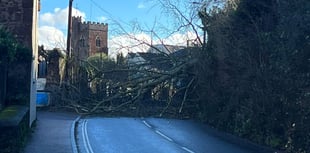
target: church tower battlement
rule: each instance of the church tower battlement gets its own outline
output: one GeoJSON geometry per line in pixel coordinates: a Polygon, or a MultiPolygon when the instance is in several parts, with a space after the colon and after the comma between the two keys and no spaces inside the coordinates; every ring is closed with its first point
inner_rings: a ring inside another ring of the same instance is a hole
{"type": "Polygon", "coordinates": [[[72,17],[72,55],[79,60],[84,60],[93,55],[97,53],[103,53],[108,54],[108,24],[98,22],[82,21],[82,17],[78,16],[80,17],[72,17]]]}

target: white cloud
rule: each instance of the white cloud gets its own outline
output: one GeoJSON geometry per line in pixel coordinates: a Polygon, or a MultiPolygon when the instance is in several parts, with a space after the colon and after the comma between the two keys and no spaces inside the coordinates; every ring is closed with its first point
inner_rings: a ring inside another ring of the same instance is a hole
{"type": "MultiPolygon", "coordinates": [[[[44,13],[40,15],[40,25],[48,26],[52,26],[60,28],[66,28],[68,20],[68,7],[66,8],[62,8],[64,9],[59,8],[55,8],[54,10],[55,11],[51,13],[51,12],[44,13]]],[[[82,16],[82,19],[85,19],[86,16],[85,13],[78,10],[74,8],[72,10],[72,15],[75,16],[82,16]]]]}
{"type": "Polygon", "coordinates": [[[98,22],[102,22],[100,23],[106,22],[107,18],[108,17],[102,16],[101,17],[97,17],[98,22]]]}
{"type": "Polygon", "coordinates": [[[109,53],[111,57],[115,57],[118,53],[122,53],[126,56],[128,52],[145,52],[149,47],[148,43],[149,44],[151,44],[151,37],[148,35],[144,33],[138,33],[140,34],[135,34],[123,35],[117,36],[110,38],[108,43],[109,45],[109,53]]]}
{"type": "Polygon", "coordinates": [[[110,38],[109,43],[108,41],[109,47],[109,56],[113,58],[119,53],[124,53],[122,54],[126,56],[128,52],[146,52],[149,48],[150,44],[162,44],[169,45],[182,46],[186,46],[188,40],[193,40],[197,38],[196,34],[193,32],[188,32],[183,34],[181,33],[177,33],[166,38],[159,40],[160,39],[152,40],[151,36],[145,33],[131,34],[127,35],[123,35],[117,36],[110,38]]]}
{"type": "MultiPolygon", "coordinates": [[[[45,48],[49,49],[58,48],[65,49],[66,43],[66,32],[68,20],[68,7],[63,9],[59,8],[55,8],[53,12],[49,12],[41,14],[40,13],[39,22],[39,44],[45,46],[45,48]]],[[[86,15],[85,13],[74,8],[72,10],[72,15],[75,16],[81,16],[83,21],[85,19],[86,15]]]]}
{"type": "Polygon", "coordinates": [[[185,32],[187,33],[182,34],[184,33],[176,33],[164,39],[163,38],[163,43],[168,45],[185,46],[187,45],[187,41],[189,41],[193,40],[197,38],[197,35],[195,33],[191,32],[185,32]]]}
{"type": "Polygon", "coordinates": [[[50,26],[42,26],[38,28],[39,36],[39,45],[44,45],[44,48],[47,49],[51,49],[56,48],[65,49],[66,47],[66,38],[63,32],[60,30],[54,27],[50,26]]]}
{"type": "Polygon", "coordinates": [[[139,3],[137,7],[138,9],[142,9],[146,8],[145,4],[143,3],[139,3]]]}

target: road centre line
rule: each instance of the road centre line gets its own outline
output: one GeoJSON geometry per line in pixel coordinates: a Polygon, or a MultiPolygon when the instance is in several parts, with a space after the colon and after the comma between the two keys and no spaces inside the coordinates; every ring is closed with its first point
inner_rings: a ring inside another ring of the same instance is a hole
{"type": "Polygon", "coordinates": [[[182,149],[190,153],[195,153],[195,152],[191,150],[186,147],[181,147],[182,149]]]}
{"type": "Polygon", "coordinates": [[[154,130],[152,126],[146,121],[145,122],[144,118],[142,118],[142,121],[145,125],[151,129],[153,129],[155,132],[156,133],[158,134],[167,140],[171,142],[174,142],[173,139],[172,139],[158,130],[154,130]]]}
{"type": "Polygon", "coordinates": [[[155,132],[166,139],[171,142],[173,142],[173,140],[172,139],[161,132],[157,130],[155,130],[155,132]]]}
{"type": "Polygon", "coordinates": [[[151,128],[153,127],[144,120],[142,121],[147,127],[151,128]]]}
{"type": "MultiPolygon", "coordinates": [[[[143,123],[148,127],[152,129],[158,134],[167,140],[171,142],[174,142],[174,140],[161,132],[158,130],[154,130],[154,128],[143,118],[141,118],[143,123]]],[[[174,143],[177,145],[182,149],[187,152],[190,153],[195,153],[195,152],[188,148],[184,146],[181,146],[180,144],[174,143]]]]}

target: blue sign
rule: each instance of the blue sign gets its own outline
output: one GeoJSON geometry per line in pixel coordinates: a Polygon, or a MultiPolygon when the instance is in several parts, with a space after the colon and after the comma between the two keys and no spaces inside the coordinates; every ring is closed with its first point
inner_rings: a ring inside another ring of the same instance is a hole
{"type": "Polygon", "coordinates": [[[49,104],[49,97],[50,99],[49,94],[48,92],[37,92],[36,99],[36,105],[39,106],[48,106],[49,104]]]}

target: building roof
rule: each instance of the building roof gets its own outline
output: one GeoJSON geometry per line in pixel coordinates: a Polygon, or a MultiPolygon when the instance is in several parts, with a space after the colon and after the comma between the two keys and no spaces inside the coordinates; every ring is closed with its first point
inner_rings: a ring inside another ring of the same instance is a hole
{"type": "Polygon", "coordinates": [[[146,64],[154,68],[165,70],[167,70],[173,66],[172,62],[171,61],[170,57],[165,54],[151,53],[139,53],[140,56],[146,61],[147,61],[146,64]]]}
{"type": "Polygon", "coordinates": [[[173,52],[169,54],[163,53],[142,52],[132,53],[128,53],[127,57],[127,61],[129,65],[137,65],[146,67],[151,68],[155,68],[159,70],[167,71],[171,69],[177,63],[182,63],[188,61],[192,56],[195,50],[197,50],[197,47],[191,47],[189,48],[183,48],[173,52]]]}
{"type": "Polygon", "coordinates": [[[168,54],[172,53],[181,49],[183,49],[186,47],[182,46],[170,45],[158,44],[154,44],[156,45],[152,45],[147,51],[149,53],[161,53],[168,54]]]}

